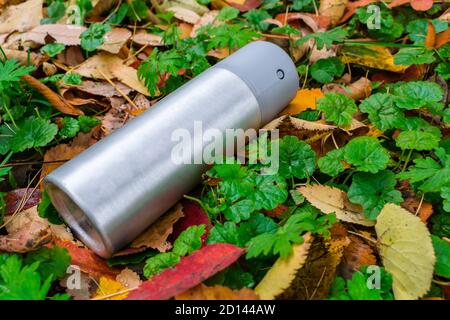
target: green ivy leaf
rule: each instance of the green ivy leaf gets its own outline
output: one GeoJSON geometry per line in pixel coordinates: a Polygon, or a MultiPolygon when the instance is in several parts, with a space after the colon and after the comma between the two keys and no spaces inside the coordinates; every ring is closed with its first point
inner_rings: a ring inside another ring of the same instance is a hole
{"type": "Polygon", "coordinates": [[[172,252],[180,256],[184,256],[189,254],[201,248],[202,242],[201,238],[205,232],[205,225],[203,224],[201,225],[191,226],[181,233],[175,241],[173,245],[172,252]]]}
{"type": "Polygon", "coordinates": [[[82,33],[81,33],[80,37],[81,41],[80,44],[83,49],[89,52],[96,50],[100,46],[104,43],[104,35],[111,30],[111,26],[108,24],[98,23],[94,23],[89,26],[89,28],[82,33]]]}
{"type": "Polygon", "coordinates": [[[320,171],[333,177],[337,176],[337,175],[345,170],[343,163],[344,159],[344,148],[332,150],[322,157],[318,160],[318,164],[320,171]]]}
{"type": "Polygon", "coordinates": [[[254,191],[249,195],[249,199],[254,201],[255,210],[260,210],[262,209],[271,210],[273,209],[286,200],[288,196],[287,185],[284,179],[277,175],[255,175],[252,180],[254,181],[255,187],[254,191]]]}
{"type": "Polygon", "coordinates": [[[53,124],[48,120],[41,119],[41,118],[30,117],[25,119],[10,141],[10,147],[13,152],[21,152],[27,149],[35,147],[41,147],[45,146],[53,140],[58,130],[57,124],[53,124]]]}
{"type": "Polygon", "coordinates": [[[357,110],[354,100],[340,93],[327,93],[324,97],[320,98],[317,102],[318,110],[324,112],[326,120],[334,123],[340,127],[345,127],[350,125],[352,121],[352,116],[357,110]]]}
{"type": "Polygon", "coordinates": [[[382,147],[378,140],[374,137],[367,136],[363,136],[352,139],[344,148],[344,160],[355,167],[359,171],[374,173],[376,173],[380,170],[384,170],[387,166],[390,158],[389,153],[386,149],[382,147]]]}
{"type": "Polygon", "coordinates": [[[400,108],[409,110],[432,106],[438,103],[442,100],[444,92],[441,86],[436,83],[428,81],[411,81],[413,82],[408,82],[395,87],[394,87],[393,91],[395,104],[400,108]]]}
{"type": "Polygon", "coordinates": [[[398,204],[403,201],[401,193],[394,188],[396,184],[395,173],[385,170],[377,173],[378,174],[364,173],[358,173],[353,176],[351,185],[348,192],[348,197],[351,202],[361,205],[363,208],[363,213],[368,219],[375,220],[378,215],[386,203],[393,203],[398,204]]]}
{"type": "Polygon", "coordinates": [[[294,136],[284,136],[280,141],[279,150],[279,169],[278,174],[287,179],[294,177],[301,179],[310,177],[314,172],[316,165],[316,156],[310,145],[294,136]]]}
{"type": "Polygon", "coordinates": [[[416,130],[412,131],[403,131],[395,138],[396,144],[399,148],[403,149],[411,149],[421,151],[429,151],[434,149],[438,147],[440,140],[440,136],[430,132],[427,132],[416,130]]]}
{"type": "Polygon", "coordinates": [[[60,43],[51,43],[44,45],[40,50],[41,52],[46,54],[50,57],[54,57],[65,49],[65,45],[60,43]]]}
{"type": "Polygon", "coordinates": [[[394,64],[399,65],[407,65],[405,66],[424,64],[430,64],[435,61],[434,52],[424,47],[411,47],[406,48],[401,48],[394,56],[394,64]]]}
{"type": "Polygon", "coordinates": [[[311,67],[311,74],[312,78],[321,83],[328,83],[332,82],[335,77],[340,77],[345,69],[345,65],[336,57],[329,57],[331,58],[320,59],[315,62],[311,67]]]}
{"type": "Polygon", "coordinates": [[[370,121],[379,129],[383,131],[399,127],[399,123],[400,123],[405,119],[403,112],[395,106],[393,96],[388,94],[382,93],[376,93],[367,98],[363,100],[359,107],[362,112],[367,113],[370,121]]]}

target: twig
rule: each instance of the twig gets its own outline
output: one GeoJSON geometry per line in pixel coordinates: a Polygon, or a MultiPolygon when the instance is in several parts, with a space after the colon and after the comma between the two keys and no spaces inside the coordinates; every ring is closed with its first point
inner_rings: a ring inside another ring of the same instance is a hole
{"type": "Polygon", "coordinates": [[[423,203],[425,193],[422,193],[422,195],[421,199],[419,203],[419,205],[415,213],[416,216],[419,214],[421,207],[423,203]]]}
{"type": "Polygon", "coordinates": [[[139,287],[135,287],[133,288],[127,289],[119,291],[115,293],[110,294],[98,297],[96,297],[89,300],[102,300],[106,299],[119,295],[126,293],[127,293],[134,290],[138,288],[139,287]]]}
{"type": "Polygon", "coordinates": [[[351,231],[346,231],[349,233],[355,235],[364,239],[373,243],[377,245],[379,243],[376,240],[365,236],[359,233],[351,231]]]}
{"type": "Polygon", "coordinates": [[[130,105],[136,109],[138,109],[138,108],[134,102],[119,88],[117,86],[101,69],[97,67],[97,71],[104,77],[106,81],[110,83],[114,88],[116,90],[125,98],[130,105]]]}

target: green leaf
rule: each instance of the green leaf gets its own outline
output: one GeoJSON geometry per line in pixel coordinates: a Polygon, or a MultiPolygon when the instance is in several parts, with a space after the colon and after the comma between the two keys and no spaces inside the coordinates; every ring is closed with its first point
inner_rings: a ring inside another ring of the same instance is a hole
{"type": "Polygon", "coordinates": [[[251,9],[243,15],[247,20],[251,27],[255,29],[260,31],[264,31],[268,29],[269,25],[270,24],[264,21],[264,20],[272,18],[270,14],[266,11],[261,9],[251,9]]]}
{"type": "Polygon", "coordinates": [[[63,78],[63,82],[66,84],[71,85],[80,85],[82,84],[82,80],[80,75],[76,73],[71,72],[67,72],[69,73],[64,74],[63,78]]]}
{"type": "Polygon", "coordinates": [[[177,264],[180,260],[180,256],[175,253],[171,252],[163,252],[165,253],[160,253],[146,260],[146,263],[143,270],[144,276],[148,278],[158,274],[165,269],[173,266],[177,264]]]}
{"type": "Polygon", "coordinates": [[[275,208],[280,204],[284,203],[288,196],[287,186],[284,179],[277,175],[257,175],[253,177],[253,181],[255,184],[255,188],[253,192],[249,195],[249,199],[254,201],[255,210],[260,210],[262,209],[271,210],[275,208]]]}
{"type": "Polygon", "coordinates": [[[64,139],[68,138],[72,138],[75,137],[78,132],[79,132],[80,128],[78,121],[76,119],[69,117],[64,117],[61,122],[62,127],[59,132],[60,137],[64,139]]]}
{"type": "Polygon", "coordinates": [[[53,24],[58,22],[65,14],[66,8],[64,2],[59,0],[56,0],[51,3],[47,8],[47,14],[48,18],[45,18],[41,20],[41,24],[53,24]]]}
{"type": "Polygon", "coordinates": [[[47,191],[45,189],[42,194],[41,199],[39,203],[37,208],[39,216],[48,220],[50,223],[59,225],[64,223],[63,222],[56,209],[53,205],[47,191]]]}
{"type": "Polygon", "coordinates": [[[446,212],[441,211],[432,215],[431,220],[432,225],[431,232],[435,235],[441,237],[450,237],[450,214],[446,212]]]}
{"type": "Polygon", "coordinates": [[[41,52],[46,54],[50,57],[54,57],[65,49],[65,45],[60,43],[51,43],[44,45],[40,50],[41,52]]]}
{"type": "Polygon", "coordinates": [[[279,169],[278,174],[287,179],[294,177],[301,179],[310,177],[314,172],[316,165],[316,155],[310,145],[294,136],[287,135],[280,140],[279,149],[279,169]]]}
{"type": "Polygon", "coordinates": [[[412,183],[416,183],[420,182],[419,189],[425,192],[440,192],[441,188],[450,185],[450,162],[447,155],[445,155],[444,149],[438,148],[435,152],[442,159],[443,165],[430,157],[415,159],[414,161],[414,165],[409,167],[408,171],[398,174],[399,179],[408,180],[412,183]]]}
{"type": "Polygon", "coordinates": [[[7,90],[12,87],[13,83],[19,82],[21,80],[21,76],[26,75],[30,73],[35,70],[35,66],[21,66],[15,59],[11,59],[3,61],[0,58],[0,91],[7,90]]]}
{"type": "Polygon", "coordinates": [[[206,280],[205,284],[209,286],[218,285],[222,285],[230,288],[234,290],[238,290],[245,287],[251,288],[255,285],[255,281],[253,276],[250,272],[245,272],[240,266],[236,265],[232,265],[221,272],[217,274],[206,280]]]}
{"type": "Polygon", "coordinates": [[[431,151],[439,146],[440,136],[430,132],[427,132],[416,130],[412,131],[403,131],[395,138],[396,144],[399,148],[403,149],[411,149],[421,151],[431,151]]]}
{"type": "Polygon", "coordinates": [[[382,147],[377,138],[368,136],[361,136],[353,139],[344,147],[344,160],[355,167],[359,171],[374,173],[376,173],[380,170],[386,169],[390,158],[389,153],[386,149],[382,147]]]}
{"type": "Polygon", "coordinates": [[[53,140],[58,130],[57,124],[53,124],[48,120],[40,119],[42,118],[28,117],[20,126],[20,127],[12,138],[10,142],[11,150],[14,152],[21,152],[27,149],[35,147],[41,147],[45,146],[53,140]]]}
{"type": "Polygon", "coordinates": [[[446,212],[450,212],[450,186],[448,187],[442,187],[441,192],[441,198],[443,198],[443,208],[446,212]]]}
{"type": "Polygon", "coordinates": [[[431,237],[436,257],[435,272],[438,276],[441,276],[450,279],[450,243],[447,241],[441,239],[435,235],[431,235],[431,237]]]}
{"type": "Polygon", "coordinates": [[[94,127],[99,124],[100,124],[100,120],[97,119],[97,118],[84,115],[82,115],[78,117],[78,123],[80,127],[80,131],[84,133],[89,133],[93,127],[94,127]]]}
{"type": "Polygon", "coordinates": [[[383,131],[390,129],[398,128],[400,123],[402,122],[405,117],[402,111],[395,106],[393,96],[388,94],[382,93],[376,93],[363,100],[359,107],[362,112],[367,113],[370,121],[379,129],[383,131]]]}
{"type": "Polygon", "coordinates": [[[108,24],[98,23],[94,23],[89,26],[90,27],[79,36],[81,40],[80,44],[83,49],[89,52],[96,50],[100,46],[104,43],[104,35],[111,30],[111,26],[108,24]]]}
{"type": "Polygon", "coordinates": [[[345,170],[343,163],[344,159],[344,148],[332,150],[322,157],[318,160],[318,164],[320,171],[333,177],[337,176],[337,175],[345,170]]]}
{"type": "Polygon", "coordinates": [[[406,48],[401,48],[394,56],[394,64],[399,65],[407,65],[407,66],[419,64],[429,64],[434,62],[435,60],[433,51],[428,49],[424,47],[410,47],[406,48]]]}
{"type": "Polygon", "coordinates": [[[172,252],[180,256],[184,256],[189,254],[196,250],[200,249],[202,242],[201,238],[205,232],[205,225],[205,224],[192,226],[183,231],[174,242],[173,248],[172,252]]]}
{"type": "Polygon", "coordinates": [[[314,39],[319,50],[323,49],[323,47],[330,49],[333,43],[339,43],[344,41],[348,36],[348,31],[342,27],[338,27],[328,31],[312,33],[305,36],[296,41],[296,45],[300,46],[303,43],[310,39],[314,39]]]}
{"type": "Polygon", "coordinates": [[[255,211],[256,207],[254,201],[250,199],[243,199],[237,202],[236,202],[229,207],[223,211],[224,215],[224,217],[228,220],[233,221],[237,223],[241,221],[242,220],[246,220],[250,218],[251,213],[255,211]]]}
{"type": "MultiPolygon", "coordinates": [[[[428,33],[428,27],[429,19],[417,19],[408,23],[406,30],[409,34],[409,38],[416,44],[425,44],[425,40],[428,33]]],[[[435,32],[438,33],[444,31],[447,27],[448,22],[442,21],[436,19],[432,21],[432,25],[433,24],[435,28],[435,32]]]]}
{"type": "Polygon", "coordinates": [[[313,0],[293,0],[292,5],[292,9],[296,11],[299,11],[307,7],[312,4],[313,0]]]}
{"type": "Polygon", "coordinates": [[[318,110],[324,112],[326,120],[334,123],[338,126],[343,127],[349,126],[351,124],[353,115],[357,110],[354,100],[340,93],[327,93],[324,97],[320,98],[317,102],[318,110]]]}
{"type": "Polygon", "coordinates": [[[240,11],[234,7],[228,6],[221,9],[217,17],[218,20],[223,21],[229,21],[234,19],[238,17],[240,11]]]}
{"type": "Polygon", "coordinates": [[[358,173],[353,176],[351,185],[348,191],[348,197],[351,202],[361,205],[363,208],[363,213],[368,219],[375,220],[379,213],[386,203],[393,203],[398,204],[403,201],[401,193],[395,189],[396,181],[394,172],[385,170],[377,173],[378,174],[362,173],[358,173]]]}
{"type": "Polygon", "coordinates": [[[312,78],[321,83],[328,83],[332,82],[335,77],[340,77],[345,69],[345,65],[336,57],[326,58],[317,60],[311,67],[311,74],[312,78]]]}
{"type": "Polygon", "coordinates": [[[52,281],[52,277],[49,277],[42,281],[41,276],[37,270],[39,267],[39,262],[36,262],[30,265],[24,265],[19,255],[13,254],[14,255],[2,254],[0,256],[0,300],[45,300],[52,281]]]}
{"type": "Polygon", "coordinates": [[[129,6],[129,8],[127,11],[127,16],[133,21],[140,21],[143,19],[147,18],[149,9],[146,4],[145,1],[141,0],[134,0],[128,2],[129,6]]]}
{"type": "Polygon", "coordinates": [[[449,80],[450,78],[450,62],[442,62],[438,64],[439,65],[435,68],[435,72],[437,72],[437,74],[445,80],[449,80]]]}
{"type": "Polygon", "coordinates": [[[129,5],[126,3],[122,3],[116,13],[115,13],[108,19],[108,23],[109,23],[113,25],[117,24],[121,24],[127,15],[129,9],[129,5]]]}
{"type": "Polygon", "coordinates": [[[35,262],[39,262],[39,267],[35,270],[41,274],[42,279],[46,279],[51,276],[54,280],[58,279],[62,277],[66,274],[66,271],[69,266],[71,261],[71,257],[67,249],[58,246],[54,246],[51,248],[46,248],[44,247],[38,250],[29,253],[24,260],[25,264],[31,264],[35,262]]]}
{"type": "Polygon", "coordinates": [[[394,87],[393,91],[395,104],[400,108],[409,110],[432,106],[441,101],[443,97],[444,91],[440,85],[436,83],[428,81],[411,81],[398,86],[394,87]]]}

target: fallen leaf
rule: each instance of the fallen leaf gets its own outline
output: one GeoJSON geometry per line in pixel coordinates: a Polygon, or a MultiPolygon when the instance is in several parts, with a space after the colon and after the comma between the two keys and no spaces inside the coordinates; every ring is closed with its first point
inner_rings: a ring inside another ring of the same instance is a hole
{"type": "Polygon", "coordinates": [[[429,48],[433,48],[435,43],[436,35],[436,31],[434,26],[432,22],[430,21],[428,21],[428,25],[427,34],[425,40],[425,46],[429,48]]]}
{"type": "Polygon", "coordinates": [[[90,94],[105,97],[111,97],[115,96],[119,97],[122,95],[115,89],[118,88],[123,93],[127,95],[132,91],[132,89],[118,81],[113,81],[114,85],[113,87],[110,83],[101,81],[95,81],[85,80],[81,85],[70,87],[90,94]]]}
{"type": "Polygon", "coordinates": [[[29,31],[23,35],[24,40],[29,40],[35,42],[39,44],[47,44],[46,38],[49,36],[54,39],[56,43],[61,43],[68,46],[76,46],[80,45],[80,34],[88,29],[83,26],[70,25],[62,24],[44,24],[36,27],[29,31]]]}
{"type": "Polygon", "coordinates": [[[301,269],[306,261],[313,237],[308,233],[303,236],[304,242],[300,244],[293,244],[293,250],[289,257],[285,259],[279,258],[277,260],[269,270],[264,277],[255,288],[255,292],[264,300],[272,300],[281,294],[291,286],[297,274],[299,269],[301,269]]]}
{"type": "Polygon", "coordinates": [[[11,5],[7,7],[3,11],[0,16],[0,33],[9,33],[15,31],[23,32],[28,30],[40,24],[41,19],[43,19],[43,0],[28,0],[28,1],[15,5],[11,5]]]}
{"type": "Polygon", "coordinates": [[[132,270],[128,268],[124,268],[116,277],[116,281],[120,282],[124,287],[128,289],[137,288],[142,282],[138,274],[132,270]]]}
{"type": "Polygon", "coordinates": [[[344,12],[346,8],[349,1],[347,0],[321,0],[320,3],[319,10],[318,8],[320,16],[325,16],[329,18],[333,26],[337,24],[340,21],[344,14],[344,12]]]}
{"type": "Polygon", "coordinates": [[[262,210],[264,214],[274,218],[280,218],[284,213],[288,211],[289,208],[286,206],[282,204],[279,204],[275,209],[269,210],[262,210]]]}
{"type": "Polygon", "coordinates": [[[4,217],[4,225],[8,234],[0,236],[0,251],[24,253],[35,250],[50,242],[52,237],[48,221],[38,216],[37,206],[34,206],[18,213],[4,217]]]}
{"type": "Polygon", "coordinates": [[[302,89],[298,90],[296,95],[286,108],[279,115],[286,115],[284,114],[292,115],[296,115],[308,109],[316,110],[316,104],[317,100],[324,96],[321,90],[316,88],[317,89],[302,89]]]}
{"type": "Polygon", "coordinates": [[[218,16],[219,12],[218,10],[212,10],[202,15],[198,21],[197,22],[193,27],[190,35],[191,37],[195,37],[196,35],[196,31],[201,27],[209,24],[213,24],[216,20],[217,16],[218,16]]]}
{"type": "Polygon", "coordinates": [[[422,222],[426,223],[433,213],[433,206],[429,203],[425,201],[422,201],[422,202],[418,199],[414,197],[409,197],[411,198],[406,198],[401,204],[402,207],[420,218],[422,222]]]}
{"type": "Polygon", "coordinates": [[[425,75],[427,70],[426,65],[412,65],[406,69],[404,73],[395,73],[391,72],[383,71],[372,76],[372,81],[388,83],[402,81],[410,81],[419,80],[423,79],[425,75]]]}
{"type": "Polygon", "coordinates": [[[99,0],[94,6],[92,12],[89,14],[92,16],[101,16],[106,13],[107,13],[117,5],[120,1],[121,0],[99,0]]]}
{"type": "MultiPolygon", "coordinates": [[[[71,295],[73,300],[89,300],[91,297],[91,291],[96,285],[95,281],[86,273],[79,271],[79,275],[75,281],[71,274],[69,274],[63,278],[59,281],[60,285],[65,288],[66,292],[71,295]],[[78,282],[76,283],[70,283],[72,282],[78,282]]],[[[74,272],[78,272],[78,271],[75,271],[77,267],[68,267],[73,268],[74,272]]]]}
{"type": "Polygon", "coordinates": [[[121,49],[130,38],[132,34],[128,29],[122,28],[114,28],[108,32],[104,36],[104,43],[97,48],[100,50],[106,51],[113,54],[118,54],[121,49]]]}
{"type": "Polygon", "coordinates": [[[125,299],[129,293],[125,292],[127,288],[117,281],[107,277],[100,277],[98,287],[94,296],[93,299],[98,300],[96,299],[109,300],[121,300],[125,299]]]}
{"type": "Polygon", "coordinates": [[[91,57],[85,61],[80,65],[78,67],[74,68],[72,72],[76,73],[84,77],[88,78],[101,79],[105,80],[104,73],[109,79],[113,79],[112,68],[117,65],[121,65],[123,61],[118,57],[109,53],[105,52],[101,52],[91,57]]]}
{"type": "Polygon", "coordinates": [[[38,189],[30,188],[20,188],[7,192],[4,198],[6,205],[6,212],[5,210],[6,215],[10,215],[16,212],[19,212],[35,206],[38,204],[41,198],[41,194],[38,189]]]}
{"type": "Polygon", "coordinates": [[[99,278],[103,276],[111,279],[115,279],[115,277],[121,272],[117,269],[108,266],[105,261],[98,256],[89,249],[84,247],[79,247],[75,242],[56,239],[54,244],[63,247],[67,249],[70,255],[72,260],[71,264],[79,267],[81,271],[85,272],[91,276],[95,278],[99,278]]]}
{"type": "Polygon", "coordinates": [[[200,17],[197,13],[192,10],[186,8],[175,6],[174,7],[170,7],[166,10],[173,13],[175,18],[192,24],[196,24],[199,21],[200,17]]]}
{"type": "Polygon", "coordinates": [[[63,97],[56,93],[48,87],[43,83],[30,75],[23,75],[22,78],[24,80],[32,87],[41,93],[50,103],[54,108],[64,114],[73,115],[84,115],[83,111],[75,107],[67,102],[63,97]]]}
{"type": "Polygon", "coordinates": [[[177,221],[173,226],[173,231],[169,238],[171,242],[175,241],[182,232],[188,228],[195,225],[205,225],[205,233],[201,236],[203,244],[205,244],[211,227],[211,223],[208,216],[201,206],[196,203],[195,202],[183,199],[181,202],[183,208],[183,212],[184,216],[177,221]]]}
{"type": "Polygon", "coordinates": [[[332,187],[320,185],[310,185],[306,186],[300,187],[297,190],[316,208],[327,214],[334,212],[339,220],[366,226],[374,226],[375,222],[365,218],[362,213],[362,208],[349,202],[346,193],[339,189],[332,187]]]}
{"type": "Polygon", "coordinates": [[[426,226],[420,219],[399,206],[392,204],[386,204],[378,216],[375,229],[378,236],[379,246],[379,252],[386,270],[392,274],[393,278],[393,292],[397,300],[413,300],[421,297],[429,291],[433,275],[435,260],[435,255],[431,240],[430,234],[426,226]]]}
{"type": "Polygon", "coordinates": [[[367,98],[371,93],[372,89],[372,85],[370,80],[362,76],[361,78],[354,82],[344,86],[336,83],[332,83],[324,85],[322,89],[324,93],[341,93],[355,100],[361,100],[367,98]]]}
{"type": "Polygon", "coordinates": [[[140,45],[155,46],[162,46],[164,45],[162,39],[162,37],[158,35],[148,33],[145,31],[140,31],[135,34],[131,37],[132,41],[140,45]]]}
{"type": "Polygon", "coordinates": [[[142,285],[128,295],[127,300],[165,300],[177,295],[199,284],[208,278],[232,264],[244,253],[244,249],[238,247],[230,244],[221,243],[217,244],[206,245],[199,250],[186,257],[182,257],[180,261],[175,267],[166,269],[159,274],[142,283],[142,285]]]}
{"type": "Polygon", "coordinates": [[[3,49],[3,50],[8,58],[9,59],[14,59],[18,61],[20,63],[24,65],[27,65],[29,60],[29,63],[36,66],[40,66],[45,60],[46,59],[43,55],[32,52],[28,53],[29,52],[19,50],[3,49]]]}
{"type": "Polygon", "coordinates": [[[360,238],[354,235],[348,235],[350,242],[345,248],[343,254],[343,258],[338,268],[340,273],[344,278],[349,279],[351,278],[353,273],[358,270],[363,266],[372,265],[376,265],[377,261],[372,248],[367,244],[360,238]]]}
{"type": "Polygon", "coordinates": [[[175,207],[161,217],[155,222],[145,231],[132,242],[130,246],[133,248],[139,248],[143,247],[156,249],[161,252],[165,252],[173,246],[167,241],[169,236],[172,232],[174,223],[182,217],[183,217],[183,207],[179,202],[175,207]]]}
{"type": "Polygon", "coordinates": [[[226,3],[242,12],[246,12],[252,9],[254,9],[260,6],[262,2],[262,0],[225,0],[226,3]]]}
{"type": "Polygon", "coordinates": [[[175,296],[175,300],[259,300],[258,295],[252,290],[248,288],[243,288],[239,290],[233,290],[227,287],[225,287],[220,285],[208,286],[201,284],[184,292],[175,296]]]}
{"type": "Polygon", "coordinates": [[[450,42],[450,28],[443,31],[441,32],[436,35],[435,42],[434,44],[435,48],[439,48],[446,44],[450,42]]]}
{"type": "Polygon", "coordinates": [[[113,64],[111,71],[114,77],[129,87],[146,96],[150,96],[148,89],[138,77],[137,70],[131,67],[125,65],[121,63],[113,64]]]}
{"type": "Polygon", "coordinates": [[[393,56],[390,52],[386,47],[365,45],[364,46],[352,45],[343,45],[338,53],[339,57],[344,64],[350,63],[364,66],[377,69],[390,71],[400,73],[404,72],[407,68],[407,66],[399,65],[394,64],[394,60],[393,56]]]}
{"type": "Polygon", "coordinates": [[[161,8],[165,10],[172,7],[179,7],[184,8],[190,10],[194,12],[198,15],[201,16],[209,11],[209,8],[205,6],[200,4],[195,0],[166,0],[161,4],[161,8]]]}
{"type": "Polygon", "coordinates": [[[388,8],[392,8],[403,5],[404,4],[409,3],[414,10],[419,11],[426,11],[430,9],[433,5],[433,0],[393,0],[388,6],[388,8]]]}

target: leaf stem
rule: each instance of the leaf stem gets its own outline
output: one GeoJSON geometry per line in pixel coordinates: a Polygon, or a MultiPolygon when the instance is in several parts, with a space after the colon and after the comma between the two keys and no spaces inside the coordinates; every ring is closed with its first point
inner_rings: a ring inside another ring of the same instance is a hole
{"type": "Polygon", "coordinates": [[[410,149],[410,151],[408,153],[407,157],[405,161],[405,163],[403,167],[401,172],[404,172],[406,169],[411,157],[413,150],[414,149],[410,149]]]}

